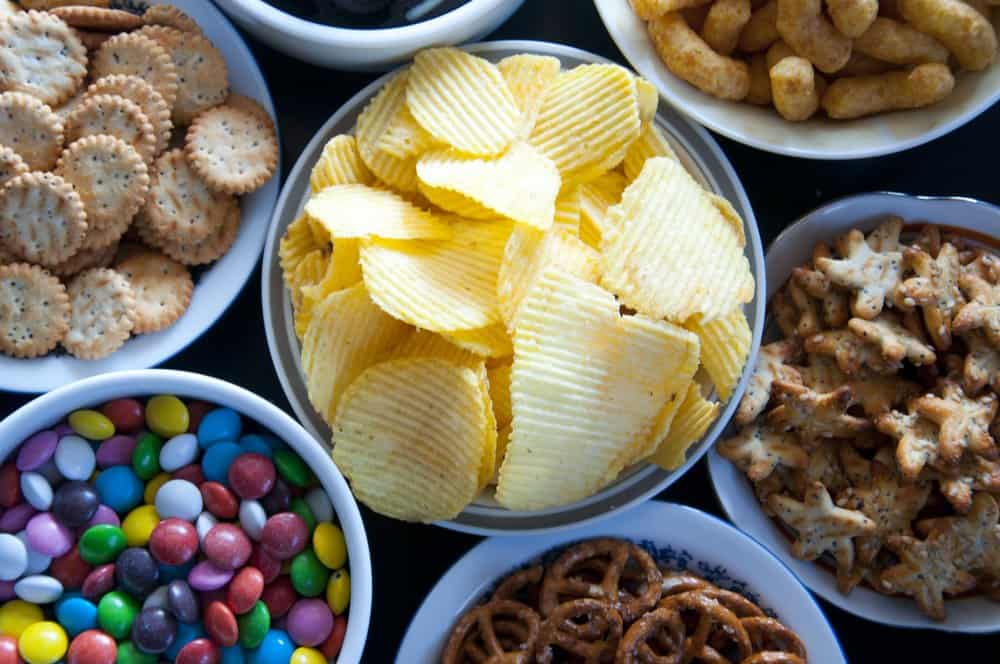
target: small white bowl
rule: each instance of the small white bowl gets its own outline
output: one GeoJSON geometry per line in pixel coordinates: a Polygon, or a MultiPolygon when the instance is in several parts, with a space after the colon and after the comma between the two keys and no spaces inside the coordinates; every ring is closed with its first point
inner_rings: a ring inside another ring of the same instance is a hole
{"type": "MultiPolygon", "coordinates": [[[[895,112],[849,121],[834,121],[820,117],[799,123],[785,121],[771,108],[760,108],[747,103],[722,100],[706,94],[672,74],[659,57],[648,35],[645,24],[633,11],[628,0],[593,0],[604,23],[619,48],[635,69],[652,82],[671,105],[706,127],[736,141],[762,150],[795,157],[829,160],[866,158],[902,151],[933,140],[969,122],[1000,99],[1000,65],[996,64],[981,72],[962,72],[957,75],[954,92],[942,102],[923,109],[895,112]]],[[[1000,28],[1000,14],[994,17],[994,24],[1000,28]]]]}
{"type": "Polygon", "coordinates": [[[490,538],[480,543],[454,564],[429,593],[411,622],[396,657],[396,664],[432,664],[440,661],[441,650],[458,617],[485,597],[504,576],[552,551],[582,540],[598,537],[616,537],[636,542],[652,553],[657,560],[673,568],[691,570],[723,588],[757,598],[761,607],[770,610],[802,639],[810,662],[821,664],[841,664],[847,661],[833,630],[818,604],[787,567],[754,540],[712,515],[678,504],[650,501],[623,514],[614,520],[561,533],[528,538],[490,538]]]}
{"type": "Polygon", "coordinates": [[[470,0],[465,4],[436,18],[402,27],[386,29],[352,29],[329,26],[304,20],[282,11],[262,0],[215,0],[238,23],[256,37],[278,50],[304,61],[324,67],[358,71],[383,71],[407,60],[424,47],[450,45],[478,40],[499,27],[523,4],[524,0],[470,0]]]}
{"type": "MultiPolygon", "coordinates": [[[[946,600],[947,620],[939,622],[926,617],[911,598],[884,596],[864,586],[856,587],[848,596],[838,592],[834,573],[819,564],[796,559],[791,555],[789,539],[774,521],[765,515],[746,476],[713,448],[708,456],[710,474],[714,489],[723,508],[733,523],[775,553],[811,590],[838,607],[865,619],[897,627],[932,629],[951,632],[984,633],[1000,631],[1000,614],[996,603],[982,597],[946,600]]],[[[877,192],[852,196],[832,202],[802,217],[778,236],[769,248],[766,259],[768,299],[783,286],[794,268],[808,261],[815,242],[832,239],[856,227],[869,231],[888,215],[898,215],[908,223],[931,222],[975,232],[988,237],[1000,238],[1000,208],[974,199],[920,197],[894,193],[877,192]]]]}
{"type": "Polygon", "coordinates": [[[372,607],[372,570],[366,531],[356,502],[345,480],[328,455],[294,419],[266,400],[240,387],[214,378],[192,373],[163,370],[144,370],[111,373],[83,380],[52,391],[31,401],[0,422],[0,462],[30,435],[63,420],[72,411],[97,405],[117,398],[164,394],[205,401],[227,407],[254,421],[288,444],[307,464],[319,480],[330,498],[347,542],[351,590],[347,631],[341,652],[336,659],[337,664],[357,664],[361,659],[367,637],[372,607]]]}

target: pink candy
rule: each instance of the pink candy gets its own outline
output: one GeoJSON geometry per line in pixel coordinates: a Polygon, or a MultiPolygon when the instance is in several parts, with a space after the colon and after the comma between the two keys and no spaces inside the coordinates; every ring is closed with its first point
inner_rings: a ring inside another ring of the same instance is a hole
{"type": "Polygon", "coordinates": [[[26,524],[26,533],[29,546],[36,552],[53,558],[62,556],[72,549],[74,542],[74,535],[67,527],[60,523],[48,512],[34,515],[26,524]]]}
{"type": "Polygon", "coordinates": [[[29,521],[38,512],[29,503],[19,503],[5,512],[0,517],[0,532],[9,533],[15,533],[24,529],[29,521]]]}
{"type": "Polygon", "coordinates": [[[16,459],[16,466],[18,470],[24,472],[37,470],[53,456],[59,441],[59,437],[55,431],[47,430],[35,434],[22,443],[16,459]]]}
{"type": "Polygon", "coordinates": [[[202,561],[193,567],[187,579],[190,586],[196,590],[203,591],[217,590],[226,585],[233,578],[233,571],[222,569],[218,567],[209,561],[202,561]]]}
{"type": "Polygon", "coordinates": [[[104,524],[119,527],[121,524],[120,519],[115,511],[103,504],[98,506],[97,510],[91,520],[81,529],[81,533],[92,526],[104,524]]]}
{"type": "Polygon", "coordinates": [[[296,643],[305,646],[317,646],[327,639],[333,627],[333,615],[329,607],[324,601],[317,599],[299,599],[292,607],[287,616],[287,625],[288,633],[296,643]]]}
{"type": "Polygon", "coordinates": [[[127,465],[131,464],[132,455],[136,446],[136,439],[130,436],[117,435],[102,442],[96,452],[96,458],[98,465],[101,469],[119,465],[127,465]]]}

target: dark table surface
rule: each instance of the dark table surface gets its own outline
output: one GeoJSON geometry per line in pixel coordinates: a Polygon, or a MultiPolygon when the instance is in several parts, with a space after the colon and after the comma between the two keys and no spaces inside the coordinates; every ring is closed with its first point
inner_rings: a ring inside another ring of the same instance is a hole
{"type": "MultiPolygon", "coordinates": [[[[1000,144],[1000,107],[995,107],[967,125],[927,145],[895,155],[865,160],[830,162],[800,160],[769,154],[717,137],[734,166],[751,200],[765,243],[769,243],[787,224],[820,204],[845,195],[874,190],[888,190],[927,195],[962,195],[1000,204],[995,154],[1000,144]]],[[[433,527],[401,523],[381,517],[363,508],[372,555],[375,597],[365,663],[392,662],[409,621],[438,578],[480,538],[433,527]]],[[[270,361],[262,325],[259,266],[236,302],[206,335],[163,366],[207,374],[244,386],[291,412],[270,361]]],[[[339,72],[312,67],[276,52],[247,36],[271,89],[281,125],[285,173],[323,122],[343,103],[373,79],[374,75],[339,72]]],[[[1000,639],[891,628],[861,620],[821,601],[851,662],[868,662],[892,652],[892,659],[911,662],[960,661],[996,661],[1000,639]]],[[[569,44],[626,64],[589,0],[527,0],[521,9],[489,39],[533,39],[569,44]]],[[[724,517],[711,488],[704,460],[656,499],[679,502],[724,517]]],[[[28,400],[27,396],[0,394],[0,414],[7,415],[28,400]]]]}

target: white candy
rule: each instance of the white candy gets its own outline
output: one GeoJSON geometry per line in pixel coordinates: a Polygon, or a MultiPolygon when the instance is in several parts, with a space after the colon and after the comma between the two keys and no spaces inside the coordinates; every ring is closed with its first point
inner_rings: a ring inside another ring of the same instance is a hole
{"type": "Polygon", "coordinates": [[[16,579],[25,573],[28,565],[28,554],[26,546],[19,538],[11,534],[3,533],[0,537],[0,581],[8,581],[16,579]]]}
{"type": "Polygon", "coordinates": [[[54,456],[55,464],[62,476],[70,480],[86,480],[93,474],[96,464],[96,456],[90,444],[80,436],[69,435],[62,438],[58,444],[54,456]]]}
{"type": "Polygon", "coordinates": [[[176,436],[167,441],[160,450],[159,463],[162,469],[167,472],[172,472],[191,463],[196,459],[198,452],[198,441],[195,435],[186,433],[176,436]]]}
{"type": "Polygon", "coordinates": [[[200,543],[203,543],[205,538],[210,530],[219,522],[213,515],[206,511],[199,515],[195,525],[198,538],[200,543]]]}
{"type": "Polygon", "coordinates": [[[331,502],[325,491],[322,487],[315,487],[308,492],[303,498],[315,517],[317,522],[334,522],[334,510],[331,502]]]}
{"type": "Polygon", "coordinates": [[[249,537],[256,541],[260,539],[261,532],[267,519],[267,515],[260,503],[254,500],[243,500],[240,505],[239,514],[240,525],[249,537]]]}
{"type": "Polygon", "coordinates": [[[155,496],[155,509],[161,520],[169,518],[178,518],[193,523],[203,509],[203,500],[199,489],[191,482],[181,479],[174,479],[164,483],[155,496]]]}
{"type": "Polygon", "coordinates": [[[34,575],[42,573],[48,569],[52,561],[52,557],[40,553],[36,551],[29,545],[26,530],[23,530],[15,535],[22,543],[27,551],[28,561],[27,567],[23,574],[26,575],[34,575]]]}
{"type": "Polygon", "coordinates": [[[58,580],[50,576],[43,575],[25,576],[14,585],[14,593],[24,601],[35,604],[49,604],[59,599],[63,593],[63,586],[58,580]]]}
{"type": "Polygon", "coordinates": [[[21,474],[20,480],[21,490],[24,498],[31,506],[40,511],[48,511],[51,506],[53,498],[53,490],[48,480],[42,475],[37,472],[26,472],[21,474]]]}
{"type": "Polygon", "coordinates": [[[166,585],[164,585],[159,587],[150,594],[142,604],[142,610],[153,609],[166,609],[168,605],[167,597],[168,595],[168,590],[166,585]]]}

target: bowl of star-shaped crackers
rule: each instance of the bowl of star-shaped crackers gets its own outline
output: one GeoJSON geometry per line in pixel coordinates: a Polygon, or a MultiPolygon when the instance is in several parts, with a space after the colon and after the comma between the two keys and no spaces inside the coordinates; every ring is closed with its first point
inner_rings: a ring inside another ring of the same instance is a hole
{"type": "Polygon", "coordinates": [[[810,588],[835,605],[867,619],[892,625],[974,633],[1000,630],[1000,415],[1000,208],[974,200],[873,193],[843,199],[816,210],[788,228],[773,243],[767,255],[769,317],[759,361],[732,426],[710,455],[711,478],[724,508],[735,523],[777,553],[810,588]]]}
{"type": "Polygon", "coordinates": [[[61,0],[28,0],[0,5],[0,389],[28,392],[45,391],[76,379],[112,370],[146,368],[164,361],[206,331],[234,299],[255,266],[276,196],[279,147],[274,112],[264,78],[238,33],[210,3],[187,0],[155,5],[133,0],[75,4],[61,0]]]}

